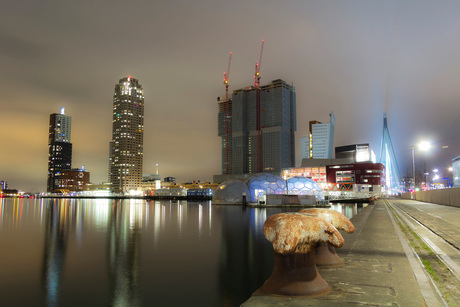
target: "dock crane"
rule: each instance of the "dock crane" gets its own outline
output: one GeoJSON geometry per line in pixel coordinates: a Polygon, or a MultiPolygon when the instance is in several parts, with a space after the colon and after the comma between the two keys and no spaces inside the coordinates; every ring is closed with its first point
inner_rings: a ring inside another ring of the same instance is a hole
{"type": "Polygon", "coordinates": [[[229,117],[230,119],[229,100],[228,90],[229,86],[228,79],[230,72],[230,67],[232,55],[232,52],[230,52],[227,71],[228,72],[224,72],[224,78],[223,82],[225,86],[225,92],[226,90],[225,99],[225,116],[226,136],[225,141],[226,151],[225,172],[227,174],[229,174],[230,170],[229,156],[230,152],[229,139],[229,117]]]}
{"type": "Polygon", "coordinates": [[[256,90],[256,105],[257,111],[256,115],[257,129],[257,152],[258,168],[258,172],[262,172],[262,157],[261,150],[262,152],[261,135],[261,116],[260,93],[261,95],[260,88],[260,69],[263,51],[264,43],[263,39],[262,42],[259,60],[255,65],[254,83],[256,90]]]}

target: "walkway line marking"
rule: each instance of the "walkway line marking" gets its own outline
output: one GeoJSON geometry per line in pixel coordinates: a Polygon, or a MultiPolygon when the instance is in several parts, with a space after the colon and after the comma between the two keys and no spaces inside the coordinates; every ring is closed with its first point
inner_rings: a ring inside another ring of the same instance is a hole
{"type": "MultiPolygon", "coordinates": [[[[385,205],[388,213],[395,229],[401,244],[413,271],[415,277],[418,283],[423,297],[428,306],[443,306],[440,301],[439,291],[434,292],[433,287],[437,289],[433,282],[426,276],[425,271],[421,266],[420,261],[418,257],[413,250],[409,245],[405,236],[394,219],[392,212],[389,209],[390,204],[385,201],[385,205]]],[[[443,300],[444,306],[447,306],[443,300]]]]}

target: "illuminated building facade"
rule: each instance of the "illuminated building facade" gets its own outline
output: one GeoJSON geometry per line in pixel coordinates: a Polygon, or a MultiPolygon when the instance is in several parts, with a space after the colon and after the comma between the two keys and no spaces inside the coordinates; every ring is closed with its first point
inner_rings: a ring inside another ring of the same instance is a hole
{"type": "Polygon", "coordinates": [[[225,118],[224,109],[220,106],[218,118],[219,135],[222,139],[222,174],[225,174],[225,161],[226,149],[229,145],[230,161],[229,174],[252,174],[262,172],[280,173],[282,168],[295,166],[295,150],[294,137],[296,129],[296,96],[294,87],[279,79],[260,87],[260,136],[257,127],[257,90],[254,86],[233,91],[231,105],[231,116],[230,121],[231,133],[229,144],[225,144],[226,137],[224,136],[225,118]]]}
{"type": "Polygon", "coordinates": [[[71,132],[71,117],[66,115],[63,107],[59,113],[54,113],[50,115],[49,132],[48,144],[49,148],[48,163],[48,167],[47,192],[53,192],[59,188],[55,179],[57,173],[63,170],[71,168],[72,155],[71,132]]]}
{"type": "Polygon", "coordinates": [[[142,85],[135,79],[130,76],[119,80],[119,83],[115,85],[115,89],[113,99],[113,118],[112,141],[110,142],[109,157],[109,181],[111,185],[112,192],[119,194],[123,194],[141,192],[143,163],[143,145],[144,123],[144,95],[142,85]]]}
{"type": "Polygon", "coordinates": [[[452,186],[455,187],[460,187],[460,156],[456,157],[457,158],[452,159],[452,186]]]}
{"type": "Polygon", "coordinates": [[[66,169],[56,173],[55,181],[61,191],[78,192],[85,190],[90,181],[90,173],[86,172],[84,168],[80,169],[66,169]]]}
{"type": "Polygon", "coordinates": [[[362,162],[357,163],[337,164],[331,164],[318,166],[314,166],[286,169],[283,170],[282,175],[285,180],[297,177],[305,177],[313,180],[325,191],[339,191],[372,192],[381,193],[385,188],[385,167],[382,163],[362,162]]]}
{"type": "Polygon", "coordinates": [[[370,148],[368,143],[364,144],[358,144],[336,147],[335,150],[336,159],[350,159],[354,162],[375,162],[376,158],[374,152],[370,148]]]}

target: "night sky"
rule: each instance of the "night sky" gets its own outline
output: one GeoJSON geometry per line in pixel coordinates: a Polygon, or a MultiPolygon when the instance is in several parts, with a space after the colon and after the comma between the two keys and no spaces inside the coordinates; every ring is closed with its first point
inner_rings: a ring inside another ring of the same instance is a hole
{"type": "Polygon", "coordinates": [[[130,74],[144,86],[145,98],[144,173],[155,173],[155,163],[159,163],[161,177],[175,176],[179,182],[196,179],[207,181],[220,172],[220,139],[217,135],[217,97],[224,94],[223,73],[227,68],[229,51],[233,52],[229,83],[232,91],[252,84],[255,64],[259,57],[261,41],[265,39],[261,71],[262,85],[279,78],[295,85],[297,97],[296,165],[300,165],[299,138],[307,135],[309,120],[328,122],[331,110],[336,115],[335,146],[369,142],[379,159],[384,112],[387,112],[390,132],[402,175],[411,174],[411,146],[428,139],[436,147],[428,153],[416,152],[417,168],[446,168],[460,151],[460,1],[353,1],[173,1],[30,1],[2,1],[0,13],[0,180],[8,181],[9,187],[35,192],[45,190],[47,176],[48,134],[49,114],[59,112],[61,105],[72,118],[73,167],[86,166],[94,183],[107,182],[109,142],[111,138],[112,99],[115,83],[130,74]]]}

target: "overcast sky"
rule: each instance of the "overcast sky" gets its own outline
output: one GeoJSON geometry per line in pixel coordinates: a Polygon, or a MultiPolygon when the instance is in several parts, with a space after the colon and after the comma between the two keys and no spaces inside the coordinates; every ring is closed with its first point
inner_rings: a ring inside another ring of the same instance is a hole
{"type": "Polygon", "coordinates": [[[231,91],[252,84],[255,64],[259,56],[261,40],[265,39],[261,73],[263,85],[279,78],[295,85],[297,97],[296,165],[300,165],[299,138],[307,135],[309,120],[328,121],[331,110],[336,115],[335,146],[369,142],[379,159],[384,112],[387,112],[390,132],[402,175],[411,172],[411,147],[426,138],[439,148],[428,153],[416,152],[418,166],[445,168],[460,152],[460,1],[373,1],[369,0],[307,1],[173,1],[35,1],[20,1],[3,1],[0,10],[0,180],[8,181],[9,187],[36,192],[45,190],[47,175],[48,135],[49,114],[59,112],[61,105],[72,118],[73,167],[86,166],[94,183],[107,182],[109,142],[111,138],[112,98],[115,85],[119,79],[130,75],[140,80],[145,94],[144,173],[154,173],[155,163],[159,163],[161,177],[174,176],[180,181],[197,179],[207,181],[220,172],[220,139],[217,135],[217,97],[224,94],[223,73],[227,67],[229,51],[233,52],[229,82],[231,91]]]}

